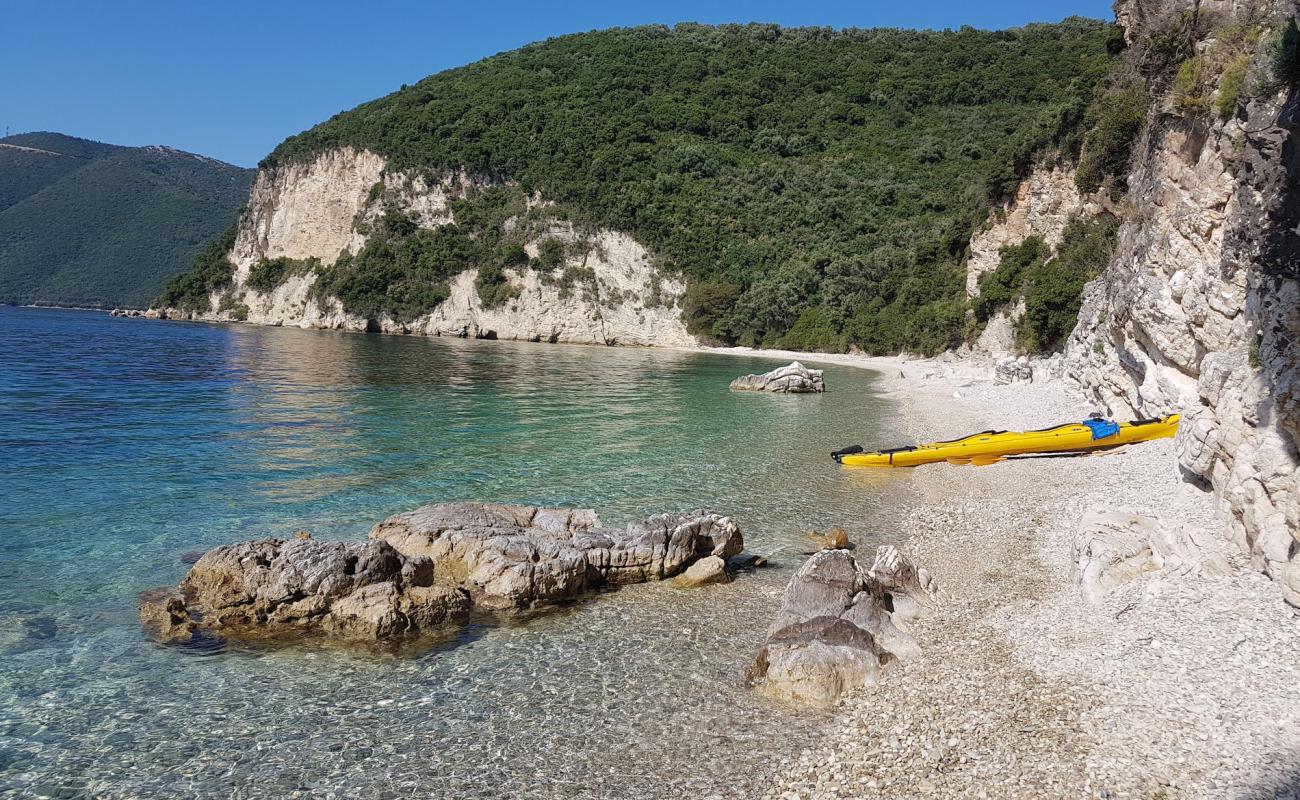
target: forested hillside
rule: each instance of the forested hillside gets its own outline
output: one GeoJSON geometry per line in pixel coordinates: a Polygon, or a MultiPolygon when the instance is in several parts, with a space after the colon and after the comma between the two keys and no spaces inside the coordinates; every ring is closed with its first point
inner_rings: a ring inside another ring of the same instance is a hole
{"type": "MultiPolygon", "coordinates": [[[[1123,41],[1114,25],[1072,18],[1062,23],[995,32],[964,28],[958,31],[783,29],[772,25],[644,27],[563,36],[436,75],[338,116],[281,144],[262,165],[272,166],[346,144],[388,155],[393,166],[439,172],[456,169],[512,181],[542,193],[579,221],[630,232],[692,282],[684,304],[690,328],[722,342],[796,347],[937,350],[962,340],[966,323],[961,263],[972,232],[1039,156],[1076,153],[1097,112],[1094,100],[1123,41]]],[[[411,282],[401,268],[385,264],[379,280],[411,282]]]]}
{"type": "Polygon", "coordinates": [[[253,172],[227,164],[163,147],[125,148],[52,133],[36,133],[0,138],[0,302],[106,306],[145,306],[171,277],[185,268],[206,243],[234,221],[237,209],[245,202],[253,172]]]}

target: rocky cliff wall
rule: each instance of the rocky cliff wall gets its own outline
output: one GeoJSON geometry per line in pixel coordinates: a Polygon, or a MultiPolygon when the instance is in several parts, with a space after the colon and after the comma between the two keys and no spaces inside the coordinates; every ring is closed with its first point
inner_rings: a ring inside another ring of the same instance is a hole
{"type": "MultiPolygon", "coordinates": [[[[320,153],[313,161],[290,163],[259,172],[229,257],[234,267],[234,286],[211,296],[208,310],[193,315],[170,310],[168,316],[347,330],[613,345],[692,346],[695,342],[682,323],[678,302],[686,287],[679,278],[659,274],[648,251],[626,233],[604,230],[580,236],[571,223],[558,219],[524,245],[534,257],[543,237],[572,243],[582,239],[581,255],[570,254],[560,269],[573,268],[580,281],[556,281],[526,266],[505,271],[518,296],[497,307],[486,307],[475,288],[477,265],[470,265],[449,281],[449,298],[430,313],[413,320],[367,317],[348,312],[336,298],[315,296],[312,290],[318,276],[314,271],[290,275],[272,291],[261,292],[247,285],[251,269],[260,261],[281,257],[330,265],[344,252],[355,254],[367,243],[367,232],[387,208],[397,207],[424,229],[455,222],[449,203],[488,183],[462,173],[437,179],[391,170],[382,155],[345,148],[320,153]]],[[[534,197],[531,205],[545,205],[534,197]]]]}
{"type": "MultiPolygon", "coordinates": [[[[1300,457],[1300,390],[1300,234],[1299,157],[1293,128],[1286,123],[1289,98],[1283,93],[1253,99],[1228,120],[1188,119],[1174,113],[1168,95],[1154,100],[1129,178],[1128,211],[1110,267],[1087,287],[1078,325],[1066,349],[1067,376],[1112,414],[1145,416],[1181,410],[1180,463],[1188,477],[1214,489],[1231,521],[1231,536],[1262,570],[1281,583],[1289,601],[1300,606],[1300,457]]],[[[1128,2],[1117,11],[1134,41],[1174,13],[1186,13],[1175,3],[1128,2]]],[[[1199,13],[1218,13],[1225,22],[1247,16],[1269,22],[1296,11],[1292,3],[1244,4],[1202,2],[1199,13]]],[[[1252,69],[1263,69],[1262,51],[1252,69]]]]}

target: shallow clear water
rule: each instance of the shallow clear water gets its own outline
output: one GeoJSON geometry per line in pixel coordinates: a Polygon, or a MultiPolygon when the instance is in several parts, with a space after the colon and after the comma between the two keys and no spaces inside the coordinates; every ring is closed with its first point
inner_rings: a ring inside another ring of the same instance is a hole
{"type": "Polygon", "coordinates": [[[896,477],[839,470],[825,454],[843,444],[874,440],[884,408],[864,371],[830,367],[824,396],[731,394],[726,384],[738,374],[770,368],[771,361],[708,354],[414,338],[118,319],[95,313],[0,307],[0,794],[115,797],[284,796],[620,797],[718,794],[744,797],[824,722],[819,716],[779,708],[742,689],[739,681],[804,547],[801,531],[837,523],[868,544],[881,537],[875,521],[896,477]],[[688,593],[665,584],[628,587],[523,625],[468,628],[451,643],[393,653],[315,647],[231,648],[206,657],[154,645],[140,636],[135,594],[182,578],[184,554],[230,541],[310,530],[318,538],[360,538],[379,519],[423,503],[453,498],[594,507],[612,524],[655,512],[703,507],[735,515],[751,552],[775,554],[776,567],[688,593]]]}

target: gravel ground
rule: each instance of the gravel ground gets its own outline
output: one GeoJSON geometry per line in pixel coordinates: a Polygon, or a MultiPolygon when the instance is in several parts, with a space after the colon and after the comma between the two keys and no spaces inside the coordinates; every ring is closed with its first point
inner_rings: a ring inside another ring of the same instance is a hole
{"type": "MultiPolygon", "coordinates": [[[[791,760],[769,797],[1178,798],[1300,798],[1300,621],[1271,584],[1225,544],[1233,574],[1213,577],[1151,573],[1115,589],[1098,605],[1085,604],[1071,580],[1071,546],[1080,517],[1093,508],[1121,509],[1154,516],[1166,524],[1224,535],[1212,496],[1180,480],[1171,439],[1087,457],[1018,460],[981,468],[930,465],[910,473],[916,499],[901,513],[899,539],[944,587],[936,610],[915,628],[925,656],[887,670],[880,685],[844,698],[829,736],[791,760]]],[[[880,369],[883,389],[900,403],[900,436],[918,440],[948,438],[985,428],[1032,428],[1084,417],[1091,409],[1057,382],[993,386],[986,364],[940,361],[800,356],[810,361],[833,361],[880,369]]]]}

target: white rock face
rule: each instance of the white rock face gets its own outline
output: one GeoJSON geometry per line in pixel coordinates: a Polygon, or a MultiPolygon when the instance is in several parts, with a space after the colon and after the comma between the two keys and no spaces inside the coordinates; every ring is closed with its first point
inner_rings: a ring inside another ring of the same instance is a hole
{"type": "Polygon", "coordinates": [[[1156,518],[1122,511],[1095,511],[1084,515],[1074,542],[1073,557],[1073,578],[1085,600],[1098,604],[1113,587],[1148,573],[1161,571],[1173,574],[1225,575],[1229,573],[1230,566],[1217,544],[1195,529],[1175,529],[1162,525],[1156,518]]]}
{"type": "MultiPolygon", "coordinates": [[[[344,330],[591,344],[690,347],[696,343],[683,324],[678,303],[686,288],[683,280],[657,272],[650,253],[629,235],[604,229],[589,237],[579,237],[570,223],[559,221],[524,246],[534,256],[543,237],[575,242],[581,238],[591,244],[585,255],[570,256],[554,273],[546,275],[528,268],[506,272],[509,280],[519,291],[519,296],[497,308],[485,308],[475,288],[476,264],[450,280],[450,298],[431,313],[415,320],[371,319],[346,312],[337,300],[312,298],[315,273],[292,275],[270,293],[259,292],[246,285],[251,268],[261,260],[282,257],[332,264],[342,252],[356,253],[365,245],[367,227],[381,216],[385,203],[394,203],[426,229],[454,222],[448,203],[487,183],[460,172],[431,182],[426,177],[389,170],[385,158],[373,152],[342,148],[320,154],[314,161],[288,164],[259,172],[230,257],[236,268],[233,289],[212,295],[208,312],[192,316],[171,310],[168,316],[231,320],[241,317],[250,323],[344,330]],[[569,268],[582,276],[567,288],[556,278],[569,268]]],[[[530,205],[546,205],[535,197],[530,205]]]]}
{"type": "Polygon", "coordinates": [[[979,296],[979,280],[985,274],[996,270],[1000,262],[999,250],[1005,246],[1019,244],[1031,236],[1038,236],[1053,248],[1060,242],[1067,223],[1074,217],[1083,214],[1093,214],[1101,208],[1098,199],[1082,197],[1074,185],[1074,168],[1035,169],[1018,187],[1016,194],[990,221],[989,226],[972,236],[967,264],[966,289],[969,298],[979,296]]]}
{"type": "Polygon", "coordinates": [[[283,257],[296,259],[319,258],[325,263],[332,263],[343,249],[354,252],[365,242],[353,225],[365,206],[370,188],[382,179],[387,162],[375,153],[344,148],[322,154],[311,163],[292,163],[276,169],[259,171],[250,193],[249,212],[241,222],[230,258],[236,267],[236,281],[241,284],[246,280],[251,266],[261,259],[283,257]]]}
{"type": "MultiPolygon", "coordinates": [[[[1066,348],[1066,375],[1111,415],[1154,415],[1175,410],[1184,413],[1179,438],[1181,468],[1213,488],[1232,521],[1231,539],[1267,574],[1279,581],[1289,602],[1300,606],[1300,347],[1300,199],[1289,152],[1295,132],[1277,124],[1285,96],[1252,100],[1243,118],[1192,126],[1168,115],[1161,101],[1156,102],[1129,181],[1132,212],[1120,229],[1116,253],[1106,271],[1086,288],[1079,323],[1066,348]]],[[[1130,1],[1121,17],[1138,26],[1151,16],[1130,1]]]]}

